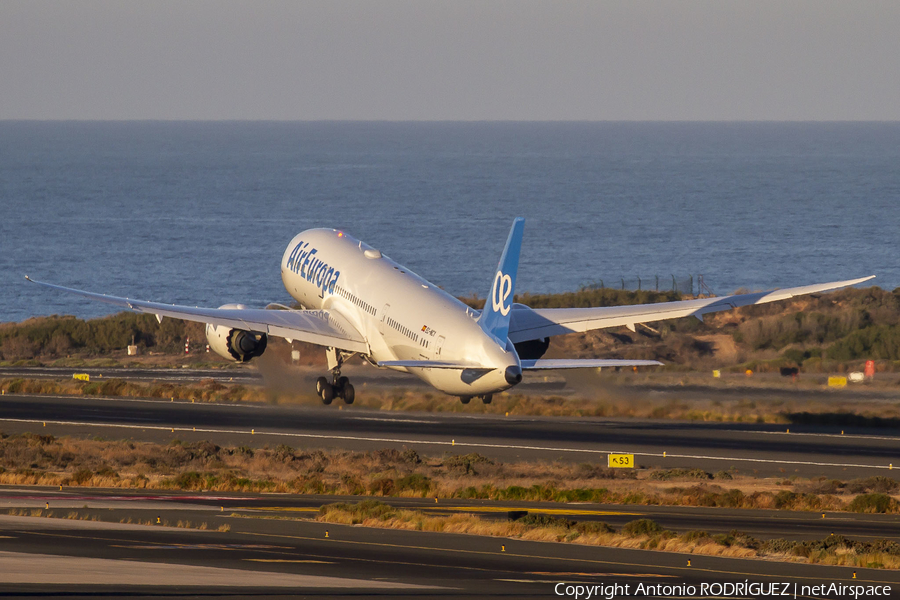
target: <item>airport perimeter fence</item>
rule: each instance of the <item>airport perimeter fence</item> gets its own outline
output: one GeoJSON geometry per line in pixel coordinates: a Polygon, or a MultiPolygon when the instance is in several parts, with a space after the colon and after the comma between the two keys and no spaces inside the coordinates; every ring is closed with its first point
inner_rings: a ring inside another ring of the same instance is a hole
{"type": "Polygon", "coordinates": [[[702,275],[689,275],[679,278],[674,275],[664,276],[657,275],[648,277],[635,277],[631,278],[619,277],[598,279],[580,286],[582,290],[611,289],[638,291],[675,291],[685,295],[695,296],[704,295],[715,295],[705,282],[702,275]]]}

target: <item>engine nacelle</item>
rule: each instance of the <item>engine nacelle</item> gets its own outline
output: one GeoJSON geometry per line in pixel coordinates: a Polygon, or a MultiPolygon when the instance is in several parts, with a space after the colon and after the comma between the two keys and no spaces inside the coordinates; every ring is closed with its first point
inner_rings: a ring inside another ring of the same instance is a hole
{"type": "Polygon", "coordinates": [[[534,360],[539,359],[545,354],[549,347],[550,343],[550,338],[540,338],[542,339],[524,341],[514,344],[516,352],[521,360],[534,360]]]}
{"type": "MultiPolygon", "coordinates": [[[[261,356],[267,347],[267,334],[207,324],[205,333],[210,347],[217,354],[225,358],[239,362],[247,362],[253,358],[261,356]]],[[[241,309],[246,307],[239,305],[230,304],[219,307],[225,309],[241,309]]]]}

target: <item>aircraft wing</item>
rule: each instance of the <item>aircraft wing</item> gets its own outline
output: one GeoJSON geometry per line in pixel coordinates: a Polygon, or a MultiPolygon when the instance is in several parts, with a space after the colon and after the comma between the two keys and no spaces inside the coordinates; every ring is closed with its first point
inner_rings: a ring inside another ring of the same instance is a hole
{"type": "Polygon", "coordinates": [[[26,276],[29,281],[50,288],[128,309],[140,313],[155,314],[157,318],[168,317],[263,333],[278,337],[293,339],[352,352],[369,353],[367,341],[348,321],[334,311],[322,310],[275,310],[244,308],[202,308],[143,301],[88,292],[33,280],[26,276]]]}
{"type": "Polygon", "coordinates": [[[777,290],[773,291],[652,304],[586,308],[533,309],[516,305],[511,312],[512,317],[509,329],[509,339],[514,343],[570,333],[625,325],[634,331],[635,324],[692,316],[702,319],[703,314],[728,310],[738,307],[782,300],[801,295],[827,291],[854,285],[875,278],[871,276],[857,279],[777,290]]]}

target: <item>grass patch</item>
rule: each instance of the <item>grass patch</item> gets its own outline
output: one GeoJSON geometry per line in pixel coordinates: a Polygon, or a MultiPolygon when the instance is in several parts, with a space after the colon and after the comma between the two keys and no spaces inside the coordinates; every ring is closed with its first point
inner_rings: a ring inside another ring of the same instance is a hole
{"type": "Polygon", "coordinates": [[[17,485],[80,486],[123,488],[296,493],[396,497],[432,497],[531,502],[585,502],[611,504],[700,506],[725,508],[900,513],[900,503],[890,495],[900,490],[897,480],[881,476],[846,481],[827,479],[765,479],[729,474],[730,479],[697,470],[667,469],[617,470],[600,464],[534,461],[506,462],[490,460],[476,454],[419,455],[414,449],[387,449],[365,452],[312,450],[279,445],[272,447],[220,446],[207,441],[189,442],[174,440],[167,445],[123,440],[79,439],[27,433],[9,436],[0,434],[0,483],[17,485]]]}

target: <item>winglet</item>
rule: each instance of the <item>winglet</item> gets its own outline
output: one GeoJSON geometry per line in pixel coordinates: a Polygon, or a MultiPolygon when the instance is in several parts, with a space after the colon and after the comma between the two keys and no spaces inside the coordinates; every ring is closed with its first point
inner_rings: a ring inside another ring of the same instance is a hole
{"type": "Polygon", "coordinates": [[[514,221],[505,247],[500,259],[484,309],[478,321],[482,329],[496,338],[504,346],[507,340],[517,272],[524,228],[524,218],[518,217],[514,221]]]}

